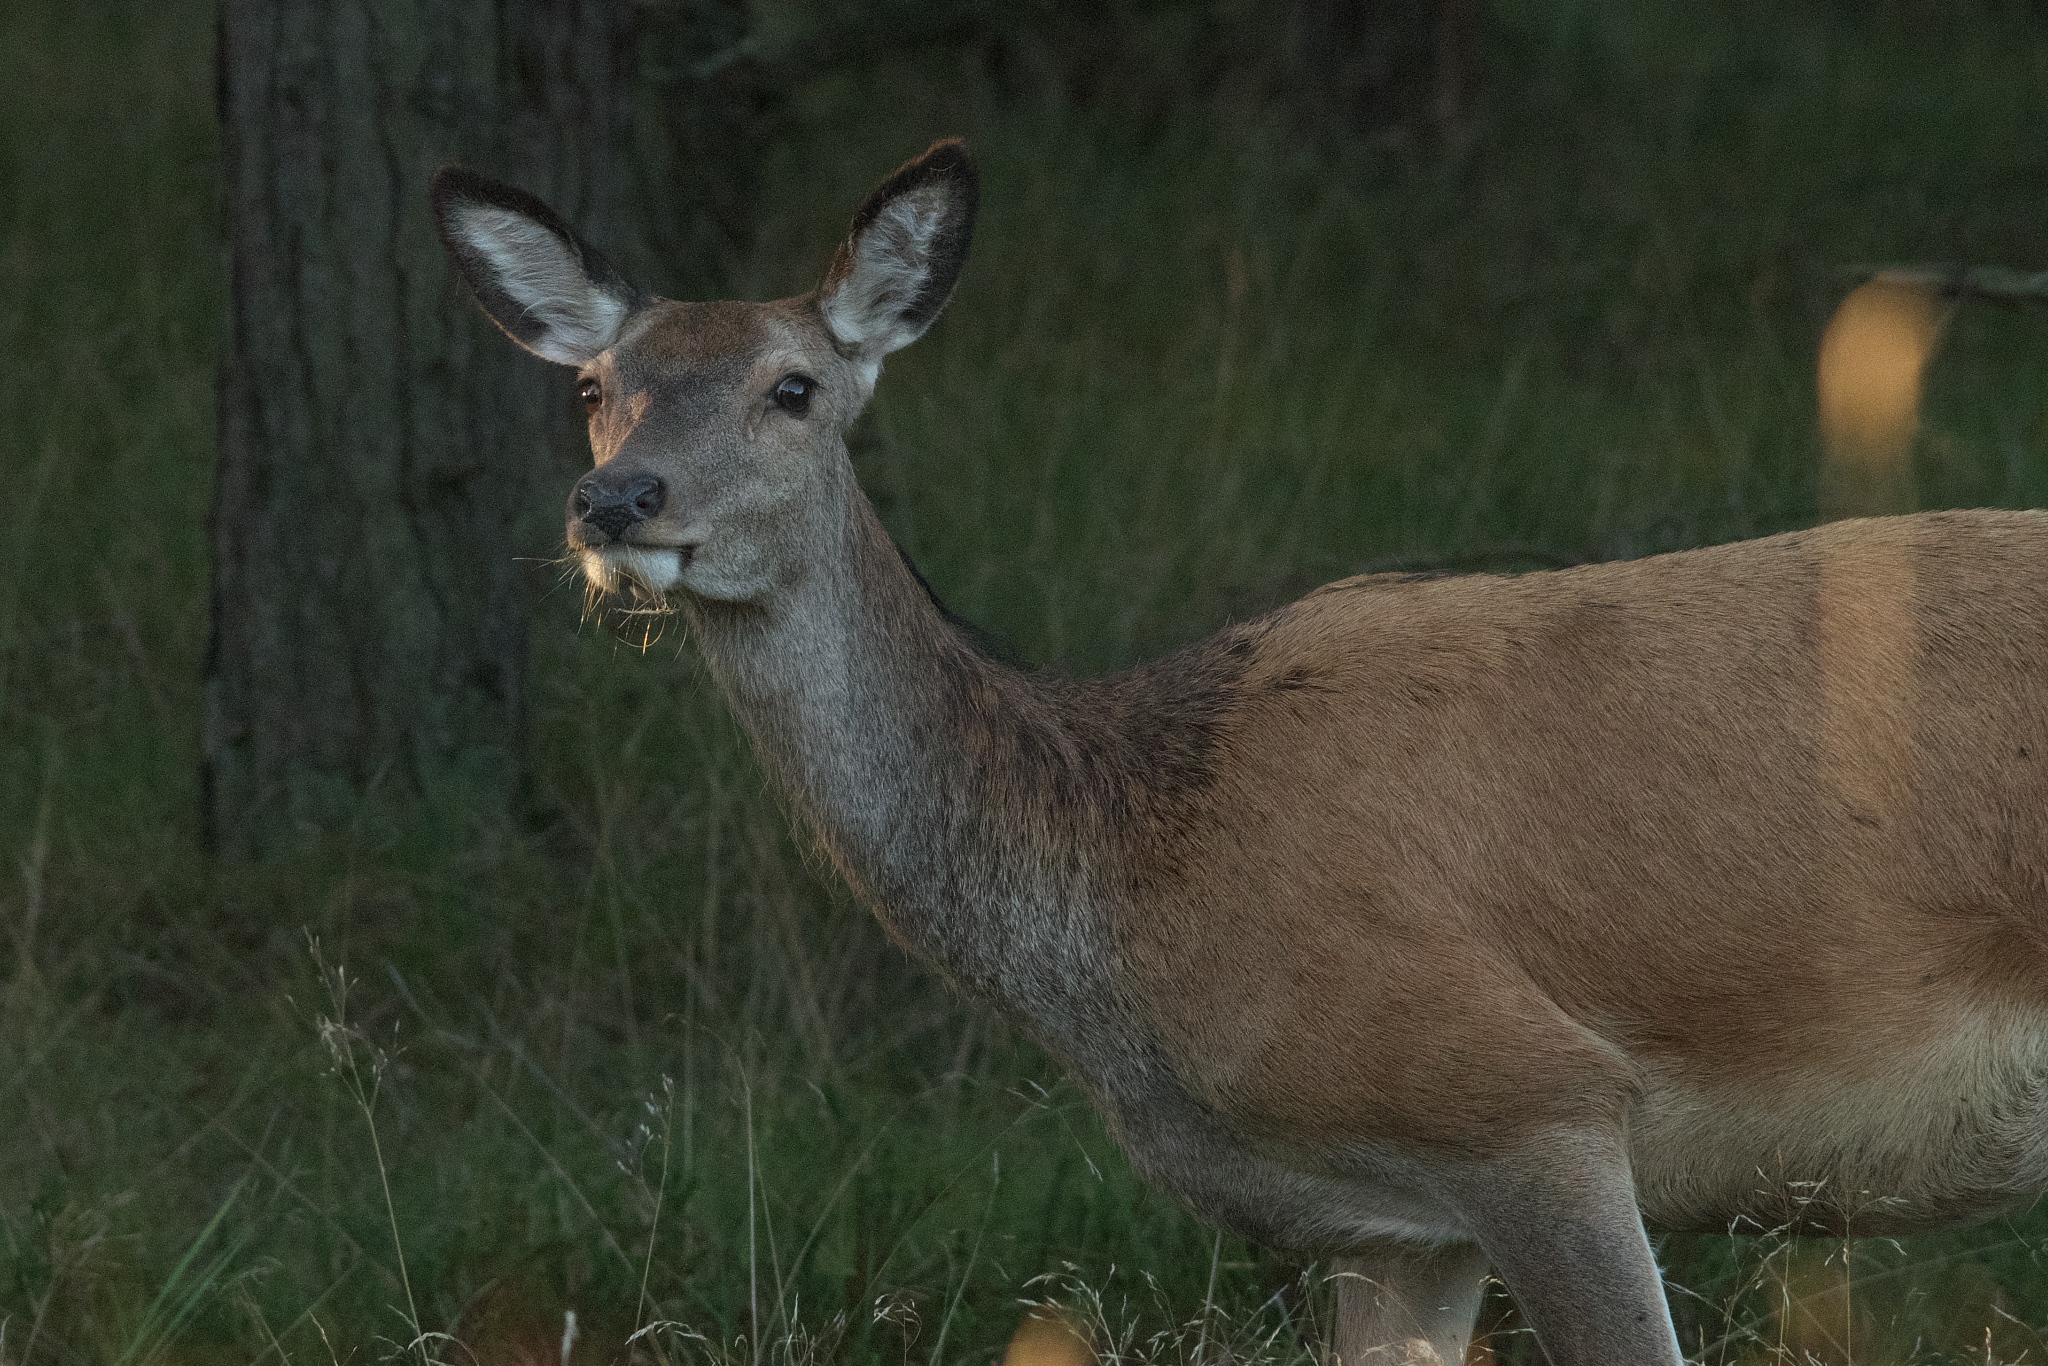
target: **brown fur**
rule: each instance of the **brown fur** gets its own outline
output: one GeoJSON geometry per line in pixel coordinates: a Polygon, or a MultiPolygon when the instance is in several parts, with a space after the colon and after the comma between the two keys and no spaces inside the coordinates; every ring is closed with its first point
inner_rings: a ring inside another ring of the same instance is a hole
{"type": "Polygon", "coordinates": [[[1271,618],[1229,709],[1227,775],[1189,818],[1204,834],[1134,841],[1134,866],[1175,865],[1184,846],[1211,851],[1202,866],[1142,880],[1125,938],[1145,993],[1194,1085],[1225,1109],[1293,1133],[1485,1148],[1548,1120],[1552,1104],[1615,1105],[1633,1090],[1626,1058],[1652,1058],[1708,1083],[1886,1069],[1961,1001],[2048,1006],[2042,935],[2048,843],[2048,705],[2037,680],[2048,655],[2048,528],[2037,514],[1943,514],[1838,525],[1740,546],[1519,578],[1333,584],[1271,618]],[[1458,998],[1487,1002],[1481,1012],[1444,1012],[1458,998]],[[1368,1072],[1328,1063],[1371,1056],[1368,1072]]]}

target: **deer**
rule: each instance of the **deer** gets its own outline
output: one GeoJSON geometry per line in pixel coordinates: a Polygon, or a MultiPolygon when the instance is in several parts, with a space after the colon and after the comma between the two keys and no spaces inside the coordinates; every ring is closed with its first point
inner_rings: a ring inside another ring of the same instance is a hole
{"type": "Polygon", "coordinates": [[[1463,1362],[1487,1281],[1500,1280],[1556,1366],[1675,1366],[1683,1360],[1649,1232],[1753,1227],[1886,1235],[1982,1221],[2048,1189],[2048,518],[2039,512],[1951,511],[1837,522],[1745,542],[1531,573],[1348,577],[1152,662],[1096,678],[1004,663],[939,603],[862,494],[845,443],[889,356],[928,330],[963,274],[979,202],[979,174],[963,144],[944,140],[880,182],[811,293],[768,303],[671,301],[640,292],[541,200],[455,166],[433,180],[433,211],[457,273],[513,342],[575,372],[595,459],[567,501],[567,543],[592,588],[676,610],[767,773],[831,867],[910,954],[1035,1038],[1097,1106],[1134,1168],[1217,1226],[1335,1267],[1334,1360],[1463,1362]]]}

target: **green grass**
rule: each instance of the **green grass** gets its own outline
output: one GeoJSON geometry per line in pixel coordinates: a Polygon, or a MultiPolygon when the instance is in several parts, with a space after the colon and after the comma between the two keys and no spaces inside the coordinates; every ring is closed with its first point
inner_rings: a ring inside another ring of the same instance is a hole
{"type": "MultiPolygon", "coordinates": [[[[806,862],[684,641],[642,650],[579,616],[572,588],[545,597],[535,629],[535,828],[501,829],[442,812],[401,829],[338,830],[321,849],[256,870],[215,870],[193,848],[213,369],[221,291],[206,7],[18,5],[0,12],[0,456],[10,490],[0,551],[0,838],[15,870],[0,895],[0,1363],[363,1360],[427,1331],[529,1331],[552,1352],[572,1308],[593,1362],[654,1317],[692,1325],[724,1360],[990,1360],[1037,1276],[1064,1271],[1099,1299],[1102,1338],[1174,1362],[1215,1346],[1290,1355],[1319,1306],[1298,1265],[1213,1235],[1131,1176],[1087,1107],[1033,1048],[944,993],[806,862]],[[352,981],[341,1018],[307,941],[352,981]]],[[[1811,362],[1847,262],[1935,259],[2046,266],[2048,41],[2017,14],[1729,5],[1691,16],[1621,4],[1514,4],[1492,10],[1489,92],[1458,146],[1344,145],[1260,112],[1193,100],[1170,121],[991,90],[950,57],[834,78],[809,91],[773,161],[750,295],[807,288],[865,188],[936,134],[969,134],[988,174],[982,236],[955,305],[928,338],[891,362],[855,457],[888,522],[947,598],[1032,658],[1083,671],[1120,666],[1363,566],[1536,567],[1767,534],[1817,517],[1811,362]]],[[[1965,307],[1935,368],[1916,474],[1924,506],[2048,503],[2048,316],[1965,307]]],[[[2038,1218],[1850,1255],[1885,1348],[2014,1354],[2048,1318],[2038,1218]]],[[[1687,1341],[1715,1361],[1747,1360],[1776,1342],[1771,1289],[1820,1252],[1765,1239],[1669,1243],[1687,1341]]],[[[707,1349],[673,1333],[653,1339],[672,1361],[707,1349]]]]}

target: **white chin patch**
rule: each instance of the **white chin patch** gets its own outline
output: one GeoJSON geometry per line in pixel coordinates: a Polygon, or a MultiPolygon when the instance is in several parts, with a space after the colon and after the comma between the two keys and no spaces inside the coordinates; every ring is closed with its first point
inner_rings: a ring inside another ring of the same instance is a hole
{"type": "Polygon", "coordinates": [[[601,592],[614,592],[622,587],[622,579],[632,581],[656,594],[665,592],[679,581],[682,568],[680,555],[675,550],[626,546],[584,551],[581,558],[586,574],[593,586],[601,592]]]}

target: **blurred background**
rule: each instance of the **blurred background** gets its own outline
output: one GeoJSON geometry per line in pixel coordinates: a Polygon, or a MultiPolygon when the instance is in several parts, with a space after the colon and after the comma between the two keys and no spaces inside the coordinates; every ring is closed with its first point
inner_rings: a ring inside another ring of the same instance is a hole
{"type": "MultiPolygon", "coordinates": [[[[442,267],[423,187],[452,158],[540,192],[646,285],[682,297],[773,297],[810,288],[867,188],[939,135],[967,136],[986,175],[979,241],[952,307],[889,371],[851,441],[864,486],[942,596],[1033,663],[1082,672],[1129,665],[1344,574],[1381,569],[1519,572],[1763,535],[1857,512],[2048,503],[2048,316],[2019,304],[2048,263],[2048,13],[2024,4],[1605,0],[1048,0],[833,4],[820,0],[244,0],[7,4],[0,30],[0,810],[0,1363],[457,1361],[994,1362],[1035,1300],[1063,1305],[1076,1331],[1026,1331],[1012,1357],[1093,1351],[1186,1364],[1309,1359],[1328,1305],[1321,1269],[1218,1237],[1132,1177],[1088,1107],[1039,1053],[912,966],[801,851],[674,623],[590,617],[559,565],[561,498],[585,463],[571,379],[494,334],[442,267]],[[1880,265],[1924,268],[1914,277],[1845,296],[1880,265]],[[1987,298],[1949,267],[2010,267],[1987,298]]],[[[2032,1214],[1912,1244],[1689,1237],[1662,1244],[1686,1350],[1707,1362],[2013,1360],[2045,1350],[2048,1223],[2032,1214]]],[[[1539,1359],[1498,1295],[1479,1358],[1539,1359]]]]}

